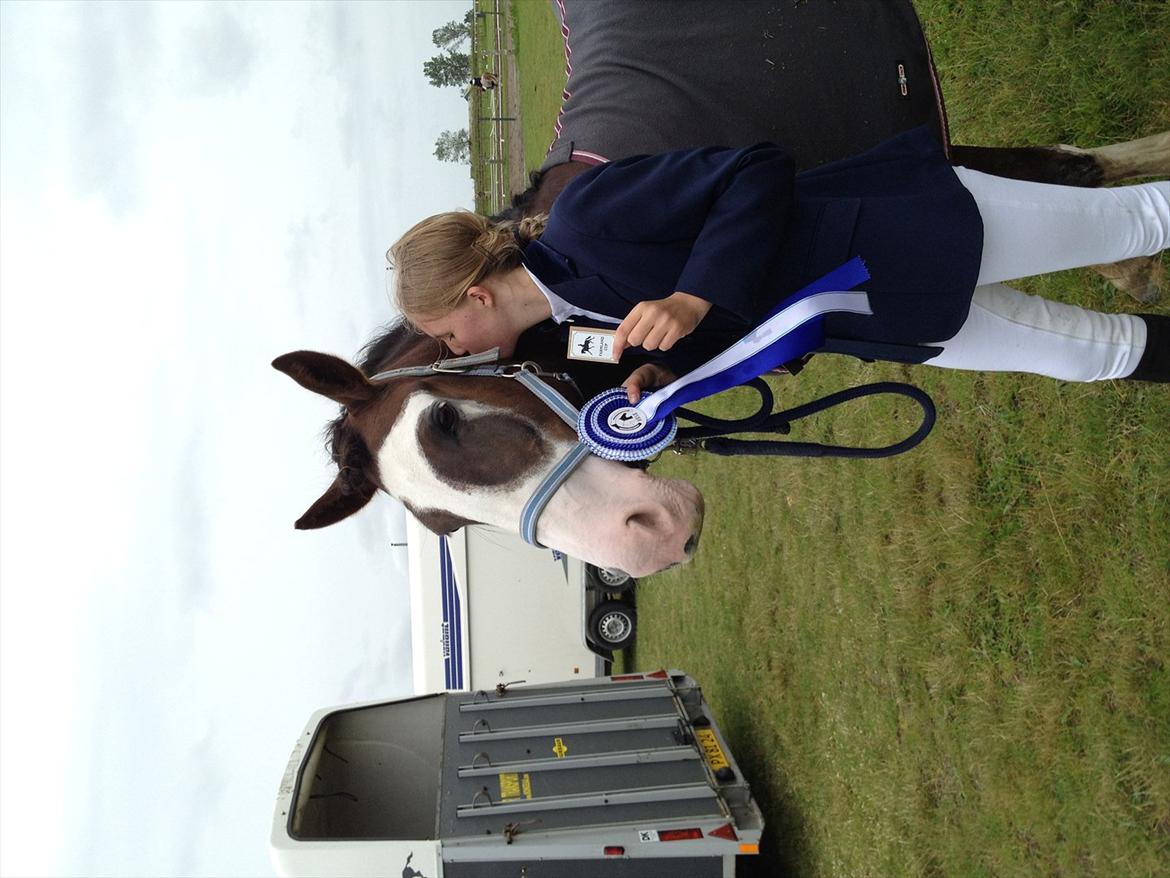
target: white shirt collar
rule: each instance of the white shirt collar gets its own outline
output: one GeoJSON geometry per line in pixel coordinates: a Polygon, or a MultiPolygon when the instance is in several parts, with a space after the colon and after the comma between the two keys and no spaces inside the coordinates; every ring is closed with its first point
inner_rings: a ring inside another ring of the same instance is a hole
{"type": "Polygon", "coordinates": [[[582,316],[613,325],[621,324],[621,320],[613,317],[584,309],[578,307],[560,297],[542,282],[527,266],[523,264],[525,270],[548,301],[550,305],[552,318],[558,325],[575,316],[582,316]]]}

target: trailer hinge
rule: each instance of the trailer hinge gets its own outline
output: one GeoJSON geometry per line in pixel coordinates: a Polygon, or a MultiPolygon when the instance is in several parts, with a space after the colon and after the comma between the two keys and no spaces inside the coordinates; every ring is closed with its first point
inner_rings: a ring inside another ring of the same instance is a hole
{"type": "Polygon", "coordinates": [[[503,834],[508,845],[512,844],[514,838],[522,831],[521,827],[541,822],[539,818],[524,821],[509,823],[503,827],[503,834]]]}
{"type": "Polygon", "coordinates": [[[502,696],[505,694],[508,687],[514,685],[518,685],[526,683],[526,680],[520,680],[504,683],[498,683],[495,687],[495,689],[497,696],[502,696]]]}

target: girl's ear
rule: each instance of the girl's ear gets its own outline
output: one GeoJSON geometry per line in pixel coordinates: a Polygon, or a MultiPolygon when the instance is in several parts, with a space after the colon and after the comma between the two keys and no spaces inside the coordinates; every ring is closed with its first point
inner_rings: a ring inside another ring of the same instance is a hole
{"type": "Polygon", "coordinates": [[[468,298],[472,300],[474,304],[486,307],[494,307],[496,303],[496,298],[494,293],[485,286],[477,285],[473,285],[468,289],[467,294],[468,298]]]}

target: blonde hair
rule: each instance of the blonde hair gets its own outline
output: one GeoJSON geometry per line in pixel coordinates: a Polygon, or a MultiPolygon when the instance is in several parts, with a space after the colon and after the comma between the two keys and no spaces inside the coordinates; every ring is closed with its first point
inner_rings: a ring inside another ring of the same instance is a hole
{"type": "Polygon", "coordinates": [[[397,308],[408,320],[444,316],[456,307],[471,286],[481,283],[491,275],[507,271],[520,265],[524,246],[543,232],[547,218],[544,214],[512,222],[496,222],[470,211],[461,210],[437,214],[419,222],[390,247],[386,255],[389,266],[395,270],[394,298],[397,308]]]}

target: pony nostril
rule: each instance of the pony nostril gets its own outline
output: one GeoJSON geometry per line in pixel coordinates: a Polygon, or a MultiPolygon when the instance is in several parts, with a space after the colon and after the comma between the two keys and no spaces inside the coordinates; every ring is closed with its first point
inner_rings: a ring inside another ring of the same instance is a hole
{"type": "Polygon", "coordinates": [[[656,523],[653,513],[642,511],[630,515],[625,522],[626,527],[647,529],[648,530],[653,530],[656,523]]]}
{"type": "Polygon", "coordinates": [[[698,541],[698,535],[696,534],[688,538],[684,546],[684,553],[687,558],[691,558],[697,549],[698,541]]]}

